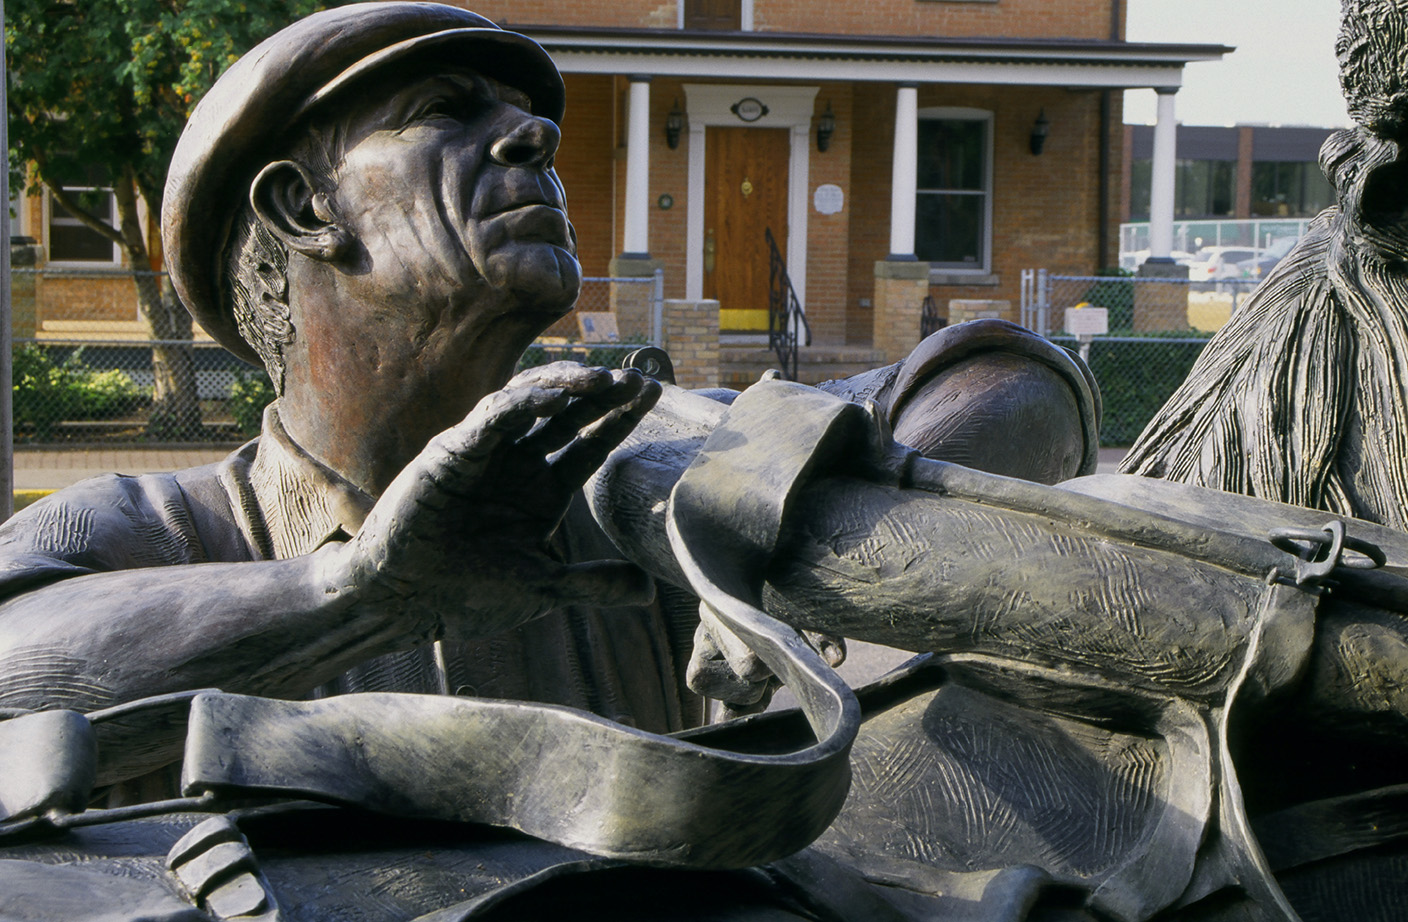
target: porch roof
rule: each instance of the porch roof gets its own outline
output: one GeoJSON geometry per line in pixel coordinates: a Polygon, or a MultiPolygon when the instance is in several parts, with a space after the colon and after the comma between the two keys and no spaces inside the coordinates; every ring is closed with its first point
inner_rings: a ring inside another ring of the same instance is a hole
{"type": "Polygon", "coordinates": [[[950,83],[1063,86],[1073,88],[1176,88],[1182,85],[1182,70],[1187,63],[1218,60],[1235,49],[1217,44],[1138,43],[1106,40],[859,36],[764,32],[710,32],[683,30],[545,26],[505,24],[541,42],[564,73],[631,74],[724,79],[835,80],[923,84],[950,83]]]}

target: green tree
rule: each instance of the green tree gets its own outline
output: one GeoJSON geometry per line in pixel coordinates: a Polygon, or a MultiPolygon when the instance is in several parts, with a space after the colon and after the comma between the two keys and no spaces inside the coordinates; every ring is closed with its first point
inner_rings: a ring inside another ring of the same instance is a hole
{"type": "MultiPolygon", "coordinates": [[[[48,190],[65,210],[121,248],[135,274],[139,306],[159,341],[190,341],[193,322],[168,285],[139,270],[160,270],[159,258],[149,243],[156,236],[140,222],[142,206],[154,222],[159,214],[167,164],[192,106],[226,67],[265,36],[302,15],[340,3],[314,0],[7,0],[5,38],[9,68],[10,164],[30,164],[35,184],[48,190]],[[111,223],[93,215],[93,202],[64,191],[65,186],[96,186],[113,188],[117,215],[111,223]]],[[[199,431],[200,419],[193,357],[189,345],[154,347],[151,427],[154,435],[199,431]]]]}

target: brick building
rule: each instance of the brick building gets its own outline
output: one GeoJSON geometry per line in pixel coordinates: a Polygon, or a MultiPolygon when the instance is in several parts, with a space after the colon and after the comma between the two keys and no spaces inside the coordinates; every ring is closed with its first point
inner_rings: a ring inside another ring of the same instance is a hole
{"type": "MultiPolygon", "coordinates": [[[[1123,0],[835,0],[493,0],[456,2],[537,39],[557,61],[567,85],[567,110],[558,160],[587,275],[640,275],[663,267],[666,298],[694,302],[717,299],[722,330],[746,332],[766,326],[769,261],[764,231],[772,231],[814,336],[814,350],[875,347],[867,361],[901,355],[919,339],[920,303],[929,294],[943,314],[950,300],[1009,302],[1002,315],[1015,319],[1022,268],[1086,274],[1115,263],[1125,136],[1119,117],[1123,88],[1177,89],[1187,62],[1217,59],[1231,49],[1216,45],[1135,44],[1123,41],[1123,0]]],[[[48,247],[52,221],[32,234],[48,247]]]]}
{"type": "Polygon", "coordinates": [[[542,42],[564,71],[569,101],[559,162],[588,274],[631,273],[663,265],[667,298],[717,298],[724,330],[753,330],[764,322],[768,259],[763,228],[773,231],[820,351],[838,345],[873,346],[886,359],[917,341],[922,296],[931,295],[943,314],[950,300],[1009,302],[1004,315],[1015,319],[1023,267],[1084,274],[1115,264],[1124,140],[1121,90],[1129,88],[1177,89],[1187,62],[1216,59],[1230,50],[1221,46],[1138,44],[1122,41],[1124,0],[841,0],[823,5],[791,0],[471,0],[475,10],[542,42]]]}

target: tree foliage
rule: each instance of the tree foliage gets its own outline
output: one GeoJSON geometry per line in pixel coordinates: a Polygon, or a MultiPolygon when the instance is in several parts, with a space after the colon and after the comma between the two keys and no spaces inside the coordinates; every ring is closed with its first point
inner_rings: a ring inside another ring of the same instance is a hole
{"type": "Polygon", "coordinates": [[[316,0],[7,0],[5,41],[10,75],[8,105],[12,189],[20,187],[16,170],[26,164],[36,182],[31,192],[46,187],[63,208],[93,230],[120,246],[134,273],[138,304],[159,343],[153,349],[154,386],[150,428],[152,435],[199,431],[200,417],[193,360],[188,347],[168,344],[192,338],[191,320],[169,289],[149,273],[160,268],[147,242],[156,235],[140,221],[141,203],[153,222],[160,214],[167,165],[186,121],[197,100],[244,51],[292,20],[335,3],[316,0]],[[95,202],[65,191],[65,186],[111,187],[116,205],[116,221],[107,222],[92,213],[95,202]]]}
{"type": "MultiPolygon", "coordinates": [[[[132,191],[157,215],[168,161],[191,108],[217,77],[247,49],[292,20],[330,4],[316,0],[10,0],[6,4],[6,47],[11,77],[8,100],[10,120],[11,163],[33,163],[39,180],[50,187],[73,185],[133,186],[132,191]]],[[[109,228],[116,243],[121,228],[109,228]]]]}

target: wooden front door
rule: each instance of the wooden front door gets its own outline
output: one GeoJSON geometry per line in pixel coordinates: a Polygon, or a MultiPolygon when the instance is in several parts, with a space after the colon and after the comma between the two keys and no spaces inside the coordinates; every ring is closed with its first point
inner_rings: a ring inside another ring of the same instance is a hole
{"type": "Polygon", "coordinates": [[[710,127],[706,131],[704,297],[719,300],[721,329],[728,331],[766,331],[769,288],[769,257],[764,232],[770,228],[781,252],[786,254],[788,206],[788,167],[790,156],[790,133],[787,129],[710,127]]]}
{"type": "Polygon", "coordinates": [[[741,29],[741,0],[685,0],[684,28],[688,29],[737,31],[741,29]]]}

